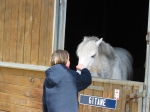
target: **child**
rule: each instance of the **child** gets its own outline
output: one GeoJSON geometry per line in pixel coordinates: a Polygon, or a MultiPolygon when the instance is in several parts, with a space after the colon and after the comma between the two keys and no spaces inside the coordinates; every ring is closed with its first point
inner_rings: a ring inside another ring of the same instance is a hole
{"type": "Polygon", "coordinates": [[[84,68],[85,67],[81,64],[75,67],[79,70],[81,70],[81,74],[80,74],[73,70],[69,69],[70,64],[69,57],[69,53],[65,50],[57,50],[52,54],[51,59],[51,67],[45,71],[46,78],[44,82],[43,91],[42,104],[43,102],[43,112],[78,112],[78,92],[86,88],[91,84],[92,80],[91,74],[90,73],[88,69],[84,68]]]}

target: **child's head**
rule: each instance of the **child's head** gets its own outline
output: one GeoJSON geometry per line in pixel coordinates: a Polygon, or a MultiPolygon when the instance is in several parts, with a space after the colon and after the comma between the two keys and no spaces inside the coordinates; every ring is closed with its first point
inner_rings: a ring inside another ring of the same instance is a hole
{"type": "Polygon", "coordinates": [[[56,52],[55,50],[51,56],[51,66],[58,64],[63,64],[69,67],[70,66],[70,62],[68,62],[69,60],[69,53],[65,50],[56,50],[56,52]]]}

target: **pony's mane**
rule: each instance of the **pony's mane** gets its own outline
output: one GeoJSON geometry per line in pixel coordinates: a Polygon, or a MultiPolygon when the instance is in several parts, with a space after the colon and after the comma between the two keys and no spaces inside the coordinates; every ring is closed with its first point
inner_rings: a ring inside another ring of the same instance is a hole
{"type": "Polygon", "coordinates": [[[84,40],[79,44],[77,48],[77,52],[76,52],[78,56],[78,52],[79,53],[82,55],[84,55],[85,53],[89,53],[87,52],[94,50],[92,49],[96,49],[95,45],[94,47],[93,44],[100,39],[96,38],[98,37],[84,37],[84,40]]]}
{"type": "MultiPolygon", "coordinates": [[[[97,37],[93,36],[91,37],[84,37],[84,40],[78,45],[77,52],[76,51],[77,55],[79,52],[84,54],[85,53],[86,53],[94,49],[96,49],[94,45],[93,47],[94,42],[98,41],[100,39],[97,37]]],[[[112,48],[110,45],[111,44],[106,43],[103,41],[102,41],[99,46],[98,49],[99,56],[100,55],[104,55],[110,59],[114,59],[114,55],[115,57],[114,52],[113,46],[112,48]]]]}
{"type": "Polygon", "coordinates": [[[98,49],[99,55],[103,54],[104,55],[110,59],[114,59],[115,57],[115,52],[113,47],[109,44],[104,41],[102,41],[99,46],[98,49]]]}

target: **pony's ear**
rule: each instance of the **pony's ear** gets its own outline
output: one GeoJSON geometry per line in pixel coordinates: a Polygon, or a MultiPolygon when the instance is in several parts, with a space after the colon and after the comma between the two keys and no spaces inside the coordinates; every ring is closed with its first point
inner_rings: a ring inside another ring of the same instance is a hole
{"type": "Polygon", "coordinates": [[[83,40],[84,43],[87,39],[86,35],[83,40]]]}
{"type": "Polygon", "coordinates": [[[99,46],[103,39],[102,37],[101,40],[100,38],[97,42],[96,40],[96,45],[99,46]]]}

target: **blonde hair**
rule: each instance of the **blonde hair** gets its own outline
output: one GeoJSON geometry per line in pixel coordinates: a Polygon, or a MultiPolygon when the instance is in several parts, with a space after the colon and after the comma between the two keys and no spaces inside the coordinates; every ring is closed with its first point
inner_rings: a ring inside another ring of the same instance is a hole
{"type": "Polygon", "coordinates": [[[58,64],[64,64],[64,66],[67,62],[69,57],[69,55],[68,51],[64,50],[56,50],[56,52],[55,50],[51,56],[51,66],[58,64]]]}

